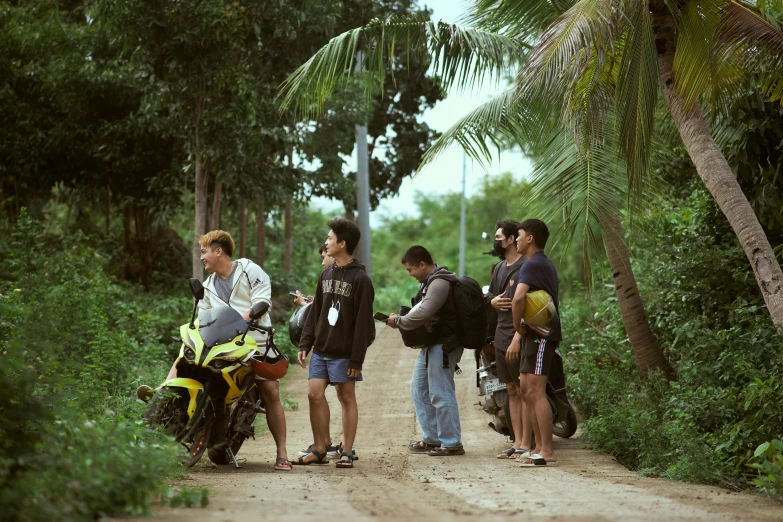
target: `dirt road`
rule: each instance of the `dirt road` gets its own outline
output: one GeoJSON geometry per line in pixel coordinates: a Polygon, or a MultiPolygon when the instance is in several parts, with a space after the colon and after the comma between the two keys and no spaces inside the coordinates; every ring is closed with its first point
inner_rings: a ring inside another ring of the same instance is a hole
{"type": "MultiPolygon", "coordinates": [[[[297,467],[291,472],[274,472],[274,445],[269,433],[245,444],[239,456],[246,459],[241,470],[209,464],[206,458],[181,483],[190,486],[208,486],[211,502],[207,509],[160,509],[153,519],[177,522],[234,522],[248,520],[310,520],[347,522],[357,520],[407,521],[449,519],[492,521],[507,520],[651,521],[740,520],[783,521],[783,505],[751,493],[739,494],[717,488],[639,477],[614,461],[611,457],[584,449],[578,437],[554,441],[561,465],[557,468],[530,470],[493,457],[507,446],[504,438],[487,428],[488,417],[479,409],[472,357],[465,356],[457,382],[466,457],[433,457],[407,454],[406,445],[419,437],[409,393],[410,378],[416,352],[401,345],[398,333],[378,325],[378,338],[368,354],[364,369],[365,381],[358,386],[360,422],[356,446],[359,458],[353,470],[336,469],[334,465],[297,467]]],[[[306,371],[296,366],[287,380],[287,394],[299,403],[300,410],[287,412],[289,457],[311,443],[306,392],[306,371]]],[[[340,441],[339,404],[330,390],[333,438],[340,441]]]]}

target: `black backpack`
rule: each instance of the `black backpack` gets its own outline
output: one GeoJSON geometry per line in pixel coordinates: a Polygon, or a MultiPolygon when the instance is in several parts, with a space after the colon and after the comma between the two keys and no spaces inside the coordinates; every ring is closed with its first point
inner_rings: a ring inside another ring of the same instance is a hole
{"type": "Polygon", "coordinates": [[[460,343],[465,349],[479,349],[486,345],[487,329],[487,316],[482,289],[477,281],[469,277],[460,277],[457,282],[453,283],[453,297],[458,317],[458,323],[457,332],[460,343]]]}

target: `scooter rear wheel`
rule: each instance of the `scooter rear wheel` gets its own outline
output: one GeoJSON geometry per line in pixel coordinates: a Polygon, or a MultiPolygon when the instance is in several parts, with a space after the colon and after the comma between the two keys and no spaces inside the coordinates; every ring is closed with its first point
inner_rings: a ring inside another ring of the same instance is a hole
{"type": "Polygon", "coordinates": [[[569,438],[574,435],[577,429],[577,418],[572,406],[569,403],[568,411],[566,418],[562,421],[553,423],[553,434],[562,438],[569,438]]]}

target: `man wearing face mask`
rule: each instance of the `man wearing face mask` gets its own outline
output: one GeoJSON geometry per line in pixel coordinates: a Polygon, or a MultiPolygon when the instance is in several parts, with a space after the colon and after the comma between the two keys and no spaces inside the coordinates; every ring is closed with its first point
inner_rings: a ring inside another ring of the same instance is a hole
{"type": "Polygon", "coordinates": [[[505,383],[508,391],[510,419],[515,436],[513,447],[497,455],[498,459],[515,459],[527,452],[531,441],[531,423],[527,421],[520,394],[519,382],[519,361],[511,362],[506,359],[506,352],[509,347],[520,341],[520,336],[514,329],[511,304],[515,289],[516,277],[525,259],[517,250],[515,242],[518,234],[519,223],[511,220],[497,222],[495,237],[493,245],[495,253],[504,258],[495,267],[487,296],[496,312],[498,320],[493,343],[495,348],[496,364],[499,382],[505,383]]]}

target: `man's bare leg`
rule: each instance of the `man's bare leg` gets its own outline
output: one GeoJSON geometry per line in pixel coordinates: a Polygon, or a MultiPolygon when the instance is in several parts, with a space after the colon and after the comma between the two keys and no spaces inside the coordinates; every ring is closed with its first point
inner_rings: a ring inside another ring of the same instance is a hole
{"type": "Polygon", "coordinates": [[[343,446],[343,451],[350,453],[354,444],[356,434],[358,425],[358,406],[355,394],[355,380],[349,382],[337,383],[338,397],[342,406],[343,446]]]}
{"type": "Polygon", "coordinates": [[[526,434],[522,416],[523,407],[522,403],[520,386],[516,383],[507,383],[507,387],[509,399],[509,408],[510,420],[515,437],[513,449],[529,449],[530,437],[530,429],[529,424],[526,434]]]}
{"type": "Polygon", "coordinates": [[[530,380],[531,374],[520,374],[520,383],[522,394],[522,399],[524,403],[525,414],[527,414],[527,418],[530,422],[535,438],[535,447],[530,451],[533,453],[538,453],[541,449],[541,433],[539,424],[535,412],[535,405],[532,399],[532,385],[530,380]]]}
{"type": "Polygon", "coordinates": [[[553,451],[552,438],[552,411],[545,394],[547,380],[547,376],[543,375],[526,374],[528,384],[527,387],[528,402],[534,415],[534,430],[537,423],[536,440],[536,452],[549,461],[555,461],[557,460],[553,451]]]}
{"type": "MultiPolygon", "coordinates": [[[[329,436],[329,408],[325,398],[325,392],[328,382],[326,379],[308,379],[308,395],[310,418],[315,448],[320,454],[325,454],[326,448],[326,440],[329,436]]],[[[313,462],[317,460],[316,455],[310,454],[302,458],[304,462],[313,462]]]]}
{"type": "Polygon", "coordinates": [[[277,450],[277,458],[287,458],[286,441],[286,421],[284,411],[279,396],[279,383],[276,381],[267,381],[255,380],[265,404],[267,424],[275,441],[277,450]]]}

